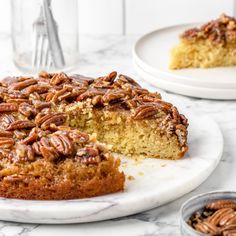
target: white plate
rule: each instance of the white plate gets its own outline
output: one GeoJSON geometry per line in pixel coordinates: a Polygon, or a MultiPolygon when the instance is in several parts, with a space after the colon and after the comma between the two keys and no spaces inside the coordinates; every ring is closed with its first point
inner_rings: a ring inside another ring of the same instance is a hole
{"type": "Polygon", "coordinates": [[[209,99],[218,99],[231,100],[236,98],[236,89],[229,89],[211,88],[195,86],[173,82],[163,78],[162,79],[156,76],[154,76],[141,69],[141,67],[137,65],[135,61],[134,62],[134,66],[139,75],[146,81],[152,85],[165,90],[184,95],[189,96],[202,98],[209,99]]]}
{"type": "Polygon", "coordinates": [[[132,175],[135,179],[126,181],[125,192],[112,194],[88,199],[60,201],[30,201],[10,199],[0,199],[0,220],[35,223],[51,223],[56,224],[88,222],[99,221],[129,215],[150,209],[164,204],[178,198],[194,189],[204,181],[212,172],[216,167],[221,157],[223,149],[223,140],[221,132],[218,126],[212,119],[207,116],[202,116],[198,114],[190,114],[186,111],[185,113],[189,119],[190,126],[189,129],[189,151],[185,158],[176,161],[172,161],[155,159],[147,159],[134,162],[124,157],[122,167],[126,175],[132,175]]]}
{"type": "MultiPolygon", "coordinates": [[[[178,44],[179,40],[179,35],[187,29],[193,27],[197,26],[197,24],[188,24],[186,25],[182,25],[169,27],[158,30],[145,35],[138,40],[135,45],[133,49],[133,57],[136,64],[142,69],[146,72],[160,79],[160,78],[164,79],[169,82],[174,82],[183,85],[189,85],[195,87],[214,88],[225,89],[227,94],[227,89],[236,89],[236,67],[223,67],[219,68],[199,69],[192,69],[170,70],[168,68],[170,61],[170,52],[173,47],[178,44]]],[[[159,87],[158,82],[155,86],[159,87]]],[[[236,99],[236,92],[234,97],[236,99]]]]}

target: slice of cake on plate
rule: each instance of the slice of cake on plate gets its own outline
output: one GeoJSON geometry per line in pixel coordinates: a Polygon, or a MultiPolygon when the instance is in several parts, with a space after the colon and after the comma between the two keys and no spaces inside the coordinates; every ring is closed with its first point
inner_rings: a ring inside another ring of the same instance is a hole
{"type": "Polygon", "coordinates": [[[78,75],[69,76],[63,73],[51,74],[45,72],[40,74],[38,78],[20,77],[9,77],[0,82],[0,197],[28,199],[71,199],[96,196],[114,192],[123,191],[125,178],[124,173],[119,170],[119,160],[113,157],[111,152],[105,145],[112,145],[112,150],[123,154],[166,159],[180,159],[188,149],[187,142],[187,120],[173,105],[162,100],[158,93],[152,93],[141,87],[132,79],[124,75],[117,76],[116,72],[95,79],[78,75]]]}
{"type": "Polygon", "coordinates": [[[211,21],[204,25],[198,28],[194,28],[186,30],[180,37],[180,43],[176,47],[171,50],[171,56],[170,69],[195,68],[208,68],[212,67],[235,66],[236,64],[236,19],[225,15],[221,15],[218,19],[211,21]]]}

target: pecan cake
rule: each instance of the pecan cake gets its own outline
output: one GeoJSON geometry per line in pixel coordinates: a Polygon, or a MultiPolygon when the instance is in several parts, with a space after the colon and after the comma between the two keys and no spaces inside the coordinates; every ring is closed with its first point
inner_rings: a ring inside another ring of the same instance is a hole
{"type": "Polygon", "coordinates": [[[186,31],[180,36],[180,41],[179,45],[174,48],[171,53],[171,57],[170,69],[192,68],[207,68],[211,67],[236,66],[236,19],[225,15],[223,15],[215,20],[211,21],[204,25],[199,28],[193,28],[186,31]]]}
{"type": "Polygon", "coordinates": [[[95,79],[79,75],[69,76],[63,73],[51,74],[42,71],[37,78],[25,77],[10,77],[3,79],[0,84],[0,196],[5,197],[29,199],[68,199],[90,197],[113,192],[122,191],[124,187],[124,174],[119,171],[119,160],[112,157],[111,151],[107,149],[103,143],[112,145],[112,151],[133,155],[143,155],[149,157],[172,159],[180,159],[187,150],[187,121],[185,117],[179,114],[174,106],[162,100],[159,94],[150,92],[142,88],[131,78],[112,72],[106,76],[95,79]]]}
{"type": "Polygon", "coordinates": [[[204,234],[204,235],[221,236],[231,236],[236,235],[236,202],[231,200],[225,199],[221,199],[223,200],[218,200],[210,203],[206,205],[204,209],[202,211],[198,211],[192,214],[187,223],[193,228],[197,231],[204,234]]]}

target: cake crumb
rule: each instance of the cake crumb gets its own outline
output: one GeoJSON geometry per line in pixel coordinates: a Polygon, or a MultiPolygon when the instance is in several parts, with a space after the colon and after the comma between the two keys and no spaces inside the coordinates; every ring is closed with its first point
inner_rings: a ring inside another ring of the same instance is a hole
{"type": "Polygon", "coordinates": [[[164,167],[168,166],[166,165],[168,164],[164,164],[164,163],[159,166],[164,167]]]}
{"type": "Polygon", "coordinates": [[[144,174],[144,173],[140,171],[140,172],[137,173],[141,176],[145,175],[144,174]]]}
{"type": "Polygon", "coordinates": [[[131,180],[135,180],[134,176],[128,176],[128,180],[133,181],[131,180]]]}

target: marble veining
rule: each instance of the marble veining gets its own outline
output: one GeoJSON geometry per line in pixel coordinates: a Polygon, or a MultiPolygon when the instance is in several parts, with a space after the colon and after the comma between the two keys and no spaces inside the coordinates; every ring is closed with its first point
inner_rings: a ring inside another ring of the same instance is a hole
{"type": "MultiPolygon", "coordinates": [[[[185,111],[188,110],[193,110],[198,114],[207,114],[213,117],[218,123],[222,131],[224,138],[224,150],[222,158],[216,169],[205,182],[196,189],[175,201],[157,208],[137,214],[116,219],[93,223],[65,225],[25,224],[0,221],[0,235],[7,236],[18,235],[23,236],[27,235],[34,236],[42,235],[46,236],[51,235],[111,235],[136,236],[140,235],[144,236],[159,235],[180,235],[179,228],[179,211],[181,204],[189,198],[199,193],[221,189],[229,189],[233,190],[236,189],[236,174],[235,170],[236,166],[236,151],[235,147],[236,133],[236,105],[235,101],[218,101],[198,99],[186,97],[162,91],[161,91],[163,98],[173,103],[185,111]]],[[[113,70],[132,76],[138,80],[143,86],[153,91],[158,90],[144,82],[137,75],[132,65],[131,48],[137,37],[133,36],[111,36],[89,36],[81,37],[81,60],[78,69],[79,74],[96,75],[101,75],[113,70]]],[[[14,74],[21,74],[12,63],[11,54],[10,36],[6,35],[0,35],[0,44],[1,52],[0,56],[1,68],[1,75],[14,74]]],[[[216,141],[215,146],[219,145],[216,141]]],[[[195,127],[200,129],[202,127],[195,127]]]]}

